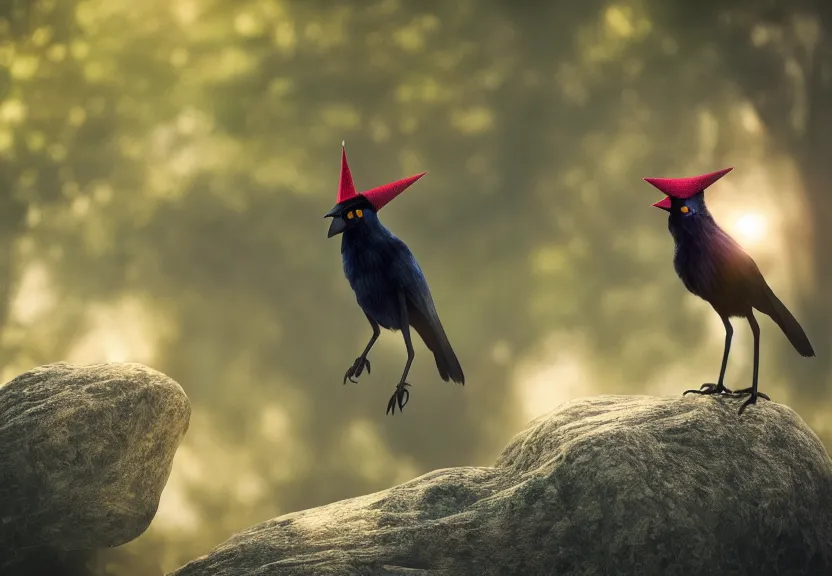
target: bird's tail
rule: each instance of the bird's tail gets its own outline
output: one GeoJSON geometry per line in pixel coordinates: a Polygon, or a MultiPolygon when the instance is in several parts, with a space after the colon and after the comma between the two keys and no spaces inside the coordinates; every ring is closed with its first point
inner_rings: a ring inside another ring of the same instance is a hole
{"type": "Polygon", "coordinates": [[[464,385],[465,381],[464,373],[458,360],[448,340],[443,331],[442,331],[439,350],[434,350],[434,355],[439,373],[444,381],[450,380],[464,385]]]}
{"type": "Polygon", "coordinates": [[[789,341],[799,354],[804,357],[814,357],[815,353],[809,340],[802,327],[786,307],[767,285],[764,291],[765,293],[760,306],[754,306],[759,310],[771,317],[774,321],[781,329],[789,341]]]}
{"type": "Polygon", "coordinates": [[[410,307],[410,323],[422,338],[429,350],[433,353],[440,376],[446,382],[450,380],[464,385],[465,379],[460,363],[453,350],[438,316],[434,312],[429,316],[423,314],[417,309],[410,307]]]}

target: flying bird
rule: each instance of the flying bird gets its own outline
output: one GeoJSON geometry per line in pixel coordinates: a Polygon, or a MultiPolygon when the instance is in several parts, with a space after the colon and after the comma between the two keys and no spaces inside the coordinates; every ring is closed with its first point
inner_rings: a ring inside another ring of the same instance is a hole
{"type": "Polygon", "coordinates": [[[332,218],[327,237],[342,234],[341,250],[344,273],[372,329],[372,334],[365,349],[346,372],[343,383],[349,380],[355,384],[365,368],[369,374],[371,369],[367,356],[380,335],[380,327],[402,333],[407,352],[407,360],[401,377],[388,403],[387,414],[394,413],[397,404],[401,412],[409,397],[407,377],[415,355],[411,339],[411,327],[418,333],[429,350],[433,353],[440,377],[445,381],[451,380],[464,385],[464,374],[440,321],[426,279],[415,258],[404,242],[392,234],[378,219],[378,211],[423,176],[423,173],[359,193],[355,188],[342,142],[341,171],[336,205],[323,217],[332,218]]]}
{"type": "Polygon", "coordinates": [[[668,227],[675,243],[674,268],[687,289],[709,303],[721,318],[726,332],[722,362],[717,383],[703,384],[699,390],[689,390],[684,393],[729,395],[735,397],[749,396],[737,413],[742,414],[748,405],[756,403],[758,396],[768,400],[768,396],[758,391],[760,327],[753,313],[754,309],[772,318],[802,357],[813,357],[815,353],[802,327],[768,285],[753,259],[718,225],[706,207],[704,191],[734,168],[727,168],[716,172],[688,178],[643,178],[664,193],[667,197],[652,205],[669,213],[668,227]],[[753,375],[751,387],[733,392],[725,387],[724,379],[733,333],[731,317],[747,318],[753,335],[753,375]]]}

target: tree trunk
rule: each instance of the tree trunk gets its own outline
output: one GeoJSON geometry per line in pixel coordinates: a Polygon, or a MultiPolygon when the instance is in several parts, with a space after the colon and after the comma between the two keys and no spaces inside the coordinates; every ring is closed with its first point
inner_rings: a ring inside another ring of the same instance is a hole
{"type": "Polygon", "coordinates": [[[828,396],[832,388],[832,260],[828,253],[832,245],[832,6],[829,0],[819,0],[818,7],[821,35],[808,67],[806,81],[808,115],[806,131],[796,158],[800,167],[809,206],[812,240],[811,245],[814,268],[814,290],[804,290],[805,299],[802,308],[807,313],[802,320],[818,357],[813,361],[817,365],[806,375],[815,374],[799,384],[828,396]]]}

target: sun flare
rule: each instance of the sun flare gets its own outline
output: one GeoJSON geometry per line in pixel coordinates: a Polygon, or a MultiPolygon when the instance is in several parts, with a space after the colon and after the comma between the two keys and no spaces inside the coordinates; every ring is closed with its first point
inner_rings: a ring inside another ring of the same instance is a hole
{"type": "Polygon", "coordinates": [[[757,244],[765,239],[768,228],[768,224],[767,220],[763,215],[756,213],[750,213],[740,216],[735,222],[734,227],[742,242],[749,244],[757,244]]]}

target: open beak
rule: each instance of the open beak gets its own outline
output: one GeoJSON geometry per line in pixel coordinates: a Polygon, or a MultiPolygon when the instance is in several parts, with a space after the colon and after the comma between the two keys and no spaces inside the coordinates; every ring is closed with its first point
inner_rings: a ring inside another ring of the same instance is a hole
{"type": "Polygon", "coordinates": [[[652,206],[662,209],[666,211],[670,211],[672,205],[670,197],[666,197],[662,200],[653,204],[652,206]]]}

